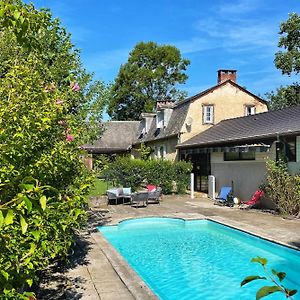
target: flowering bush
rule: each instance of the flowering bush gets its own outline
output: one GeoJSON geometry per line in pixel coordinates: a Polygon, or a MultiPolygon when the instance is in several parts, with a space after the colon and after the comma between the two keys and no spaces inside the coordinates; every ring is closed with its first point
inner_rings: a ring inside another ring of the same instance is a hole
{"type": "Polygon", "coordinates": [[[54,259],[58,259],[67,254],[73,241],[73,230],[81,226],[85,219],[85,197],[92,179],[79,157],[85,153],[79,147],[99,135],[98,121],[103,110],[106,92],[105,86],[100,82],[92,82],[91,77],[81,66],[79,56],[70,41],[70,37],[60,25],[58,20],[52,20],[50,12],[44,10],[38,11],[31,5],[24,4],[17,0],[11,0],[0,3],[0,151],[0,299],[26,299],[31,295],[28,291],[36,278],[37,271],[46,268],[54,259]]]}

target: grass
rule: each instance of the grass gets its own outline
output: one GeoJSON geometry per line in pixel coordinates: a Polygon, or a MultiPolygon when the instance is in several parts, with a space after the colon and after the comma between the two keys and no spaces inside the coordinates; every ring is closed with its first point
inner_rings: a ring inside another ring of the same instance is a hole
{"type": "Polygon", "coordinates": [[[97,178],[94,183],[94,187],[91,190],[89,194],[89,197],[92,197],[104,195],[106,194],[106,190],[112,187],[112,184],[102,179],[99,179],[97,178]]]}

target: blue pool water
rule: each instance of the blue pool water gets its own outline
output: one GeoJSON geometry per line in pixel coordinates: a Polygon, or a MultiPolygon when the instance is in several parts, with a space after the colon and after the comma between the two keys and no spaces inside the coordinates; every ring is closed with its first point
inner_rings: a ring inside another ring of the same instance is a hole
{"type": "MultiPolygon", "coordinates": [[[[255,295],[258,288],[264,285],[272,285],[268,282],[260,281],[250,283],[244,287],[240,287],[240,283],[247,275],[265,275],[260,264],[250,263],[251,258],[258,256],[265,257],[269,261],[268,265],[278,271],[283,271],[287,273],[287,277],[283,282],[287,288],[298,289],[298,293],[293,297],[300,300],[300,251],[293,250],[208,220],[202,220],[184,221],[180,219],[160,218],[144,218],[125,221],[116,226],[103,226],[98,228],[105,238],[110,242],[160,299],[195,299],[208,300],[243,299],[248,300],[255,299],[255,295]]],[[[265,299],[285,299],[284,295],[274,294],[265,299]]]]}

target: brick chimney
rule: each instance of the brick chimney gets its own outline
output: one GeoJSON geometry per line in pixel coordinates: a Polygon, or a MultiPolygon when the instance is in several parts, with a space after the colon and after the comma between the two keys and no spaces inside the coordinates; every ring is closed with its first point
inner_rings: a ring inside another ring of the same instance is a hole
{"type": "Polygon", "coordinates": [[[174,101],[169,99],[166,99],[162,100],[158,100],[156,103],[156,110],[159,110],[169,108],[173,108],[174,104],[174,101]]]}
{"type": "Polygon", "coordinates": [[[218,84],[219,84],[225,81],[230,80],[234,82],[236,82],[236,72],[238,71],[234,70],[229,70],[221,69],[217,71],[218,73],[218,84]]]}

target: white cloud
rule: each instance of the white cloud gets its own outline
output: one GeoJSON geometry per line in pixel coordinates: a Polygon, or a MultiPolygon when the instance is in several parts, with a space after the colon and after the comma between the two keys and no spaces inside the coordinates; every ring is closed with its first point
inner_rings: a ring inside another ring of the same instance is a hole
{"type": "Polygon", "coordinates": [[[282,85],[284,86],[292,83],[293,79],[286,76],[282,76],[279,74],[280,72],[274,69],[273,71],[265,72],[267,73],[262,76],[258,76],[254,78],[256,79],[249,79],[248,81],[244,81],[243,84],[250,90],[254,92],[260,91],[258,92],[260,92],[262,96],[267,92],[275,91],[278,87],[282,85]]]}
{"type": "Polygon", "coordinates": [[[180,49],[181,53],[185,54],[198,52],[207,50],[215,48],[218,46],[213,40],[209,39],[195,37],[189,40],[184,40],[168,43],[174,45],[178,48],[180,49]]]}
{"type": "Polygon", "coordinates": [[[195,27],[198,32],[209,37],[209,39],[213,39],[219,46],[229,51],[246,51],[258,48],[275,48],[277,41],[277,29],[266,21],[251,20],[251,19],[244,20],[235,18],[236,19],[217,19],[212,17],[198,22],[195,27]]]}
{"type": "Polygon", "coordinates": [[[238,15],[251,12],[255,10],[261,5],[263,1],[255,0],[237,0],[239,1],[229,2],[224,2],[216,6],[216,12],[220,14],[221,15],[227,14],[233,15],[237,14],[238,15]]]}

